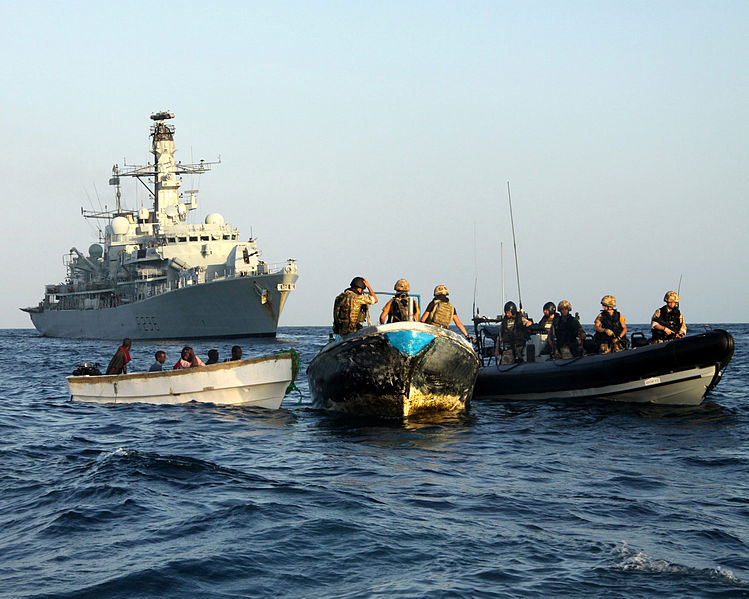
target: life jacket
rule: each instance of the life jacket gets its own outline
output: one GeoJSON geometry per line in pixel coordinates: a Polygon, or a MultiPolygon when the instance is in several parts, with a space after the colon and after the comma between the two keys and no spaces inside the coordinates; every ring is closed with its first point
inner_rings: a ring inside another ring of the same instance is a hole
{"type": "Polygon", "coordinates": [[[337,334],[344,335],[359,330],[361,327],[360,323],[366,318],[367,305],[358,301],[359,293],[351,289],[347,289],[335,298],[333,314],[333,331],[337,334]]]}
{"type": "Polygon", "coordinates": [[[556,342],[556,346],[561,348],[563,346],[576,345],[579,332],[580,325],[576,318],[570,315],[566,316],[568,317],[561,316],[554,319],[553,324],[554,337],[556,342]]]}
{"type": "Polygon", "coordinates": [[[436,296],[432,303],[432,308],[426,323],[445,328],[449,328],[454,316],[455,312],[454,308],[451,303],[447,300],[446,296],[436,296]]]}
{"type": "Polygon", "coordinates": [[[621,322],[621,316],[619,312],[615,310],[610,316],[607,311],[603,310],[600,315],[600,326],[605,329],[609,329],[614,332],[615,336],[619,337],[623,330],[621,322]]]}
{"type": "Polygon", "coordinates": [[[660,324],[664,324],[676,334],[667,336],[663,330],[656,329],[652,329],[652,340],[667,340],[674,339],[681,329],[681,315],[679,309],[675,308],[669,312],[666,304],[658,310],[660,324]]]}

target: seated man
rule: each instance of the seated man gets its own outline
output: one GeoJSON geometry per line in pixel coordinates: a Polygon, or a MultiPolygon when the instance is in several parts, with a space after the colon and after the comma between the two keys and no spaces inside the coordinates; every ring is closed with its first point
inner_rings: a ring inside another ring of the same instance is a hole
{"type": "Polygon", "coordinates": [[[686,335],[687,330],[683,316],[680,312],[679,307],[679,297],[676,291],[668,291],[664,297],[665,305],[657,310],[655,312],[651,320],[651,326],[652,334],[651,343],[660,343],[680,338],[686,335]]]}
{"type": "Polygon", "coordinates": [[[162,371],[164,362],[165,362],[166,356],[165,352],[159,349],[155,354],[155,361],[149,369],[149,372],[153,372],[162,371]]]}
{"type": "Polygon", "coordinates": [[[205,366],[205,363],[194,353],[193,348],[187,346],[182,349],[180,358],[174,366],[174,370],[201,366],[205,366]]]}
{"type": "Polygon", "coordinates": [[[595,332],[594,339],[599,353],[604,354],[621,351],[628,348],[628,340],[626,336],[627,330],[626,321],[622,315],[616,310],[616,298],[611,295],[607,295],[602,298],[601,303],[603,308],[595,320],[594,327],[595,332]]]}
{"type": "Polygon", "coordinates": [[[564,359],[576,356],[581,355],[581,346],[586,336],[585,332],[578,319],[571,315],[571,306],[570,302],[566,300],[561,300],[558,306],[559,314],[553,321],[549,336],[550,343],[552,347],[552,356],[555,360],[560,358],[564,359]]]}
{"type": "Polygon", "coordinates": [[[212,349],[208,351],[208,359],[206,363],[206,365],[214,364],[219,362],[219,353],[216,349],[212,349]]]}
{"type": "Polygon", "coordinates": [[[234,345],[231,350],[231,358],[226,359],[225,362],[242,360],[242,349],[239,345],[234,345]]]}

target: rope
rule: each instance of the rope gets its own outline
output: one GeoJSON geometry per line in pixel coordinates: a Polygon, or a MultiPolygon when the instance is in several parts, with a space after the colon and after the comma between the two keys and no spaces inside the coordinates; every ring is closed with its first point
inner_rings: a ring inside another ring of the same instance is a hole
{"type": "Polygon", "coordinates": [[[285,395],[288,395],[291,391],[296,390],[299,394],[298,404],[302,404],[303,395],[300,389],[295,385],[300,363],[301,362],[299,353],[295,349],[291,348],[288,350],[284,350],[273,353],[276,354],[283,354],[287,353],[290,354],[292,362],[292,378],[285,391],[285,395]]]}

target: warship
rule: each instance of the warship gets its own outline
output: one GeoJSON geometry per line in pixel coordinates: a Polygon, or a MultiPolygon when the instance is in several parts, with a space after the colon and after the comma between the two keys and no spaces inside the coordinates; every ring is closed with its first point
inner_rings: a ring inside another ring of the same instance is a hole
{"type": "Polygon", "coordinates": [[[62,258],[68,274],[63,283],[46,285],[43,300],[36,306],[21,309],[29,314],[35,327],[43,336],[88,339],[108,339],[169,340],[258,336],[275,337],[281,311],[298,278],[297,264],[291,259],[278,265],[264,262],[255,240],[241,241],[238,229],[227,223],[220,213],[209,213],[202,224],[186,223],[188,214],[197,208],[198,189],[180,191],[182,175],[202,175],[216,162],[183,163],[175,161],[174,126],[165,122],[175,116],[169,112],[160,112],[150,116],[154,123],[150,128],[153,162],[145,165],[114,165],[109,183],[115,188],[116,210],[81,210],[83,217],[103,221],[98,242],[91,244],[86,255],[74,247],[62,258]],[[129,210],[122,207],[120,182],[123,177],[137,178],[148,190],[153,207],[129,210]]]}

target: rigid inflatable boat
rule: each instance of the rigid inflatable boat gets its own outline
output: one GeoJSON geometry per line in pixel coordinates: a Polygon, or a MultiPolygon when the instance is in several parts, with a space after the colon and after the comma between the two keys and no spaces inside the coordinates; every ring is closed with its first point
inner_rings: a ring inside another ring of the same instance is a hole
{"type": "Polygon", "coordinates": [[[399,322],[363,328],[357,332],[334,340],[323,347],[310,363],[307,372],[314,407],[352,414],[400,418],[422,413],[465,410],[469,405],[479,367],[479,360],[470,343],[460,335],[446,329],[418,322],[399,322]]]}
{"type": "Polygon", "coordinates": [[[700,404],[707,393],[717,385],[734,352],[734,339],[726,330],[716,329],[664,343],[642,346],[615,353],[588,355],[566,359],[514,363],[507,365],[487,364],[480,369],[473,396],[517,400],[588,399],[602,399],[626,402],[692,406],[700,404]]]}

